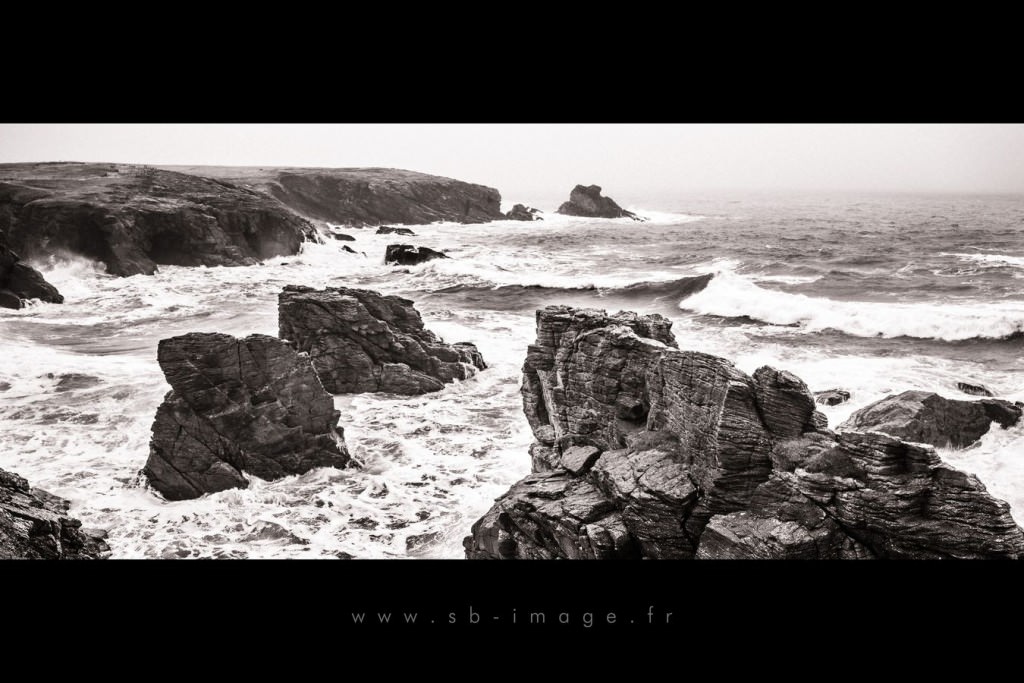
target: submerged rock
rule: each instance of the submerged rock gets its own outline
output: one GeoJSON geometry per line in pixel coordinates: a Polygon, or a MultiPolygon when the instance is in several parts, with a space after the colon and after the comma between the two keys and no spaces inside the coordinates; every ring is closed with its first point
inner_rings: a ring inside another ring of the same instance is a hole
{"type": "Polygon", "coordinates": [[[1004,429],[1016,425],[1022,416],[1021,408],[1007,401],[997,399],[967,400],[948,399],[932,392],[918,391],[906,391],[900,394],[885,398],[855,412],[841,427],[852,430],[881,432],[908,441],[943,447],[963,447],[972,444],[989,431],[993,421],[1004,429]]]}
{"type": "Polygon", "coordinates": [[[522,204],[515,204],[511,210],[505,214],[506,218],[511,220],[526,221],[543,220],[542,216],[536,215],[541,212],[535,208],[526,206],[522,204]]]}
{"type": "Polygon", "coordinates": [[[48,283],[38,271],[21,261],[20,257],[8,247],[6,234],[0,229],[0,307],[19,309],[24,307],[26,300],[37,299],[47,303],[63,303],[64,298],[55,287],[48,283]]]}
{"type": "Polygon", "coordinates": [[[308,353],[324,387],[333,393],[386,392],[411,395],[441,390],[445,383],[467,379],[487,367],[473,343],[448,344],[424,327],[421,316],[410,300],[394,296],[383,296],[375,291],[349,288],[331,288],[320,290],[297,286],[287,286],[279,296],[279,336],[288,340],[300,351],[308,353]]]}
{"type": "Polygon", "coordinates": [[[613,199],[601,195],[601,187],[596,185],[586,186],[578,185],[570,192],[570,199],[558,208],[557,212],[565,215],[604,218],[614,218],[629,217],[636,221],[646,220],[633,213],[623,209],[613,199]]]}
{"type": "Polygon", "coordinates": [[[70,505],[69,501],[39,489],[32,489],[25,479],[13,473],[0,469],[0,559],[106,559],[111,553],[105,540],[107,535],[104,531],[83,529],[80,521],[67,515],[70,505]]]}
{"type": "Polygon", "coordinates": [[[426,247],[419,247],[411,245],[389,245],[386,247],[385,264],[408,265],[415,265],[435,259],[439,259],[450,258],[445,254],[426,247]]]}
{"type": "Polygon", "coordinates": [[[410,229],[401,227],[381,226],[376,230],[376,234],[394,234],[406,236],[413,236],[417,235],[410,229]]]}
{"type": "Polygon", "coordinates": [[[300,474],[318,467],[344,467],[349,460],[332,397],[325,391],[308,358],[277,338],[255,334],[240,340],[226,334],[194,333],[162,340],[159,345],[158,362],[172,388],[159,408],[153,425],[150,455],[143,471],[153,487],[170,500],[196,498],[205,493],[249,486],[243,471],[269,480],[292,474],[300,474]]]}
{"type": "Polygon", "coordinates": [[[344,233],[331,232],[330,235],[333,239],[341,241],[355,241],[355,237],[344,233]]]}
{"type": "Polygon", "coordinates": [[[842,389],[831,389],[823,391],[814,392],[814,396],[817,403],[832,406],[842,404],[850,399],[850,392],[842,389]]]}
{"type": "Polygon", "coordinates": [[[883,434],[831,433],[805,384],[795,376],[766,366],[747,376],[726,359],[676,348],[669,321],[657,316],[550,307],[537,313],[537,342],[528,348],[522,387],[525,412],[537,441],[530,450],[534,471],[497,500],[464,541],[467,557],[477,559],[554,558],[1014,558],[1024,556],[1024,533],[1012,520],[1007,503],[991,497],[977,478],[946,466],[930,446],[911,444],[883,434]]]}
{"type": "Polygon", "coordinates": [[[989,389],[982,385],[959,381],[956,386],[959,390],[967,394],[972,395],[989,397],[993,397],[994,395],[989,389]]]}

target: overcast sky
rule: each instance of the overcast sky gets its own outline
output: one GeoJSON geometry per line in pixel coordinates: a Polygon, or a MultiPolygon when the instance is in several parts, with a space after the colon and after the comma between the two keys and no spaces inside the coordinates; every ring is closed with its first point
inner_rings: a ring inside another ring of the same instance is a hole
{"type": "Polygon", "coordinates": [[[602,185],[608,195],[633,195],[672,190],[743,189],[1024,192],[1024,125],[743,125],[733,124],[693,125],[374,124],[302,125],[1,124],[0,129],[0,161],[76,160],[164,164],[347,166],[401,167],[495,186],[508,198],[566,194],[577,183],[602,185]]]}

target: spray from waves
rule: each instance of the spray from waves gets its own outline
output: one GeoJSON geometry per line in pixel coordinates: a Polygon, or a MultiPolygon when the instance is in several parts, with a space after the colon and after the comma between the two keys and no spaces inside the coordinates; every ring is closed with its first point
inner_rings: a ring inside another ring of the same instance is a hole
{"type": "Polygon", "coordinates": [[[1024,256],[1016,256],[996,254],[970,253],[953,253],[941,252],[940,256],[951,256],[959,258],[963,260],[975,262],[993,267],[1003,267],[1010,266],[1024,268],[1024,256]]]}
{"type": "Polygon", "coordinates": [[[956,341],[978,338],[1019,339],[1024,329],[1024,302],[1017,301],[981,304],[897,304],[832,300],[763,289],[746,277],[725,270],[718,273],[705,289],[680,301],[679,308],[700,314],[728,318],[747,318],[774,325],[797,326],[809,332],[836,330],[859,337],[910,337],[956,341]]]}

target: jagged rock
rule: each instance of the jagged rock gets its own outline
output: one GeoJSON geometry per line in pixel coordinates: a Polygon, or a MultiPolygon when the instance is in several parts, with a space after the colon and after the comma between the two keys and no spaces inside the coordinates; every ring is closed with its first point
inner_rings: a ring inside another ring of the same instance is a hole
{"type": "Polygon", "coordinates": [[[976,384],[960,381],[956,385],[959,390],[967,394],[978,396],[993,397],[994,395],[988,388],[980,384],[976,384]]]}
{"type": "Polygon", "coordinates": [[[346,245],[342,245],[342,250],[348,253],[356,254],[360,253],[346,245]]]}
{"type": "Polygon", "coordinates": [[[386,247],[385,264],[406,265],[415,265],[435,259],[439,259],[450,258],[445,254],[426,247],[419,247],[411,245],[389,245],[386,247]]]}
{"type": "Polygon", "coordinates": [[[105,540],[107,536],[105,531],[83,529],[80,520],[66,516],[70,506],[69,501],[39,489],[32,489],[26,480],[16,474],[0,469],[0,559],[106,559],[111,553],[105,540]]]}
{"type": "Polygon", "coordinates": [[[621,434],[630,430],[617,428],[616,424],[625,424],[635,429],[645,423],[649,406],[643,395],[643,377],[648,364],[660,356],[661,346],[677,344],[670,331],[672,322],[659,315],[640,316],[634,313],[622,313],[611,316],[602,311],[561,306],[547,308],[537,313],[537,343],[529,346],[523,370],[522,394],[525,414],[538,441],[549,446],[558,441],[561,447],[576,445],[592,445],[604,448],[622,446],[621,434]],[[586,353],[577,354],[577,344],[589,331],[610,328],[618,334],[594,336],[592,344],[581,347],[586,353]],[[568,402],[593,396],[587,411],[567,411],[568,402]]]}
{"type": "Polygon", "coordinates": [[[560,472],[532,474],[513,486],[486,515],[473,525],[472,536],[464,540],[468,559],[555,559],[618,559],[639,557],[638,552],[614,505],[589,481],[560,472]]]}
{"type": "Polygon", "coordinates": [[[6,234],[0,229],[0,307],[19,309],[24,307],[26,300],[37,299],[49,303],[63,303],[64,299],[57,289],[47,282],[39,272],[21,261],[20,257],[8,247],[6,234]]]}
{"type": "Polygon", "coordinates": [[[602,451],[592,446],[574,446],[564,450],[560,459],[560,466],[569,473],[577,476],[583,473],[595,463],[602,451]]]}
{"type": "Polygon", "coordinates": [[[330,235],[333,239],[341,241],[355,241],[355,237],[344,233],[331,232],[330,235]]]}
{"type": "Polygon", "coordinates": [[[394,234],[406,236],[416,236],[416,233],[410,229],[401,227],[381,226],[377,228],[376,234],[394,234]]]}
{"type": "Polygon", "coordinates": [[[623,209],[609,197],[601,197],[601,187],[596,185],[586,186],[578,185],[570,192],[570,199],[558,208],[557,212],[566,215],[602,218],[613,218],[628,217],[638,221],[646,220],[633,213],[623,209]]]}
{"type": "Polygon", "coordinates": [[[445,383],[467,379],[487,367],[475,345],[468,343],[448,344],[424,327],[421,316],[410,300],[395,296],[385,296],[370,290],[343,288],[316,289],[289,285],[279,296],[279,336],[293,343],[299,351],[308,353],[325,388],[332,393],[387,392],[409,395],[441,390],[445,383]]]}
{"type": "Polygon", "coordinates": [[[820,391],[813,394],[817,403],[832,406],[841,404],[849,400],[850,396],[850,392],[842,389],[829,389],[831,390],[820,391]]]}
{"type": "Polygon", "coordinates": [[[948,399],[932,392],[918,391],[906,391],[900,394],[885,398],[855,412],[840,428],[861,431],[877,431],[908,441],[944,447],[963,447],[972,444],[989,431],[992,421],[1004,428],[1014,426],[1021,419],[1022,409],[1007,401],[996,399],[984,399],[975,401],[948,399]]]}
{"type": "Polygon", "coordinates": [[[535,208],[526,206],[522,204],[515,204],[511,210],[505,214],[505,218],[512,220],[526,221],[543,220],[542,216],[536,215],[541,212],[535,208]]]}
{"type": "Polygon", "coordinates": [[[930,446],[907,443],[883,434],[830,432],[805,384],[793,374],[762,366],[751,378],[722,358],[676,348],[667,319],[551,306],[537,313],[538,340],[528,351],[523,380],[524,411],[538,441],[529,449],[535,472],[511,488],[472,529],[464,544],[468,558],[940,558],[1024,558],[1024,533],[1012,520],[1007,504],[990,496],[977,478],[947,467],[930,446]],[[590,461],[596,451],[601,453],[590,468],[564,472],[566,462],[590,461]]]}
{"type": "Polygon", "coordinates": [[[229,488],[249,486],[243,471],[270,480],[320,467],[344,467],[349,459],[332,397],[324,390],[308,358],[277,338],[255,334],[240,340],[226,334],[196,333],[161,340],[157,359],[172,389],[158,409],[152,429],[151,450],[144,471],[152,486],[170,500],[188,499],[229,488]]]}

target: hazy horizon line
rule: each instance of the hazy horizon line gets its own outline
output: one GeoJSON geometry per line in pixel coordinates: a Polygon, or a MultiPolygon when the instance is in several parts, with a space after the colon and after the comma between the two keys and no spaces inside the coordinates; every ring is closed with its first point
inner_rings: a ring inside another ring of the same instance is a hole
{"type": "MultiPolygon", "coordinates": [[[[1024,190],[992,189],[948,189],[896,187],[890,188],[862,187],[812,186],[692,185],[646,186],[639,191],[631,189],[610,190],[622,194],[657,194],[673,192],[704,192],[725,193],[732,192],[788,194],[795,193],[868,194],[962,195],[1000,195],[1011,196],[1024,195],[1024,190]]],[[[0,161],[0,165],[29,164],[116,164],[150,166],[160,168],[181,168],[200,167],[223,168],[362,170],[376,169],[406,171],[488,186],[502,192],[501,188],[487,183],[445,173],[398,166],[336,166],[270,163],[250,164],[228,163],[165,163],[142,161],[128,161],[115,159],[97,160],[62,159],[33,159],[18,161],[0,161]]],[[[517,195],[563,194],[561,190],[545,189],[522,192],[518,190],[517,195]]],[[[609,187],[602,183],[586,181],[576,184],[601,186],[603,195],[609,196],[609,187]]],[[[573,187],[568,187],[564,192],[566,198],[573,187]]]]}

